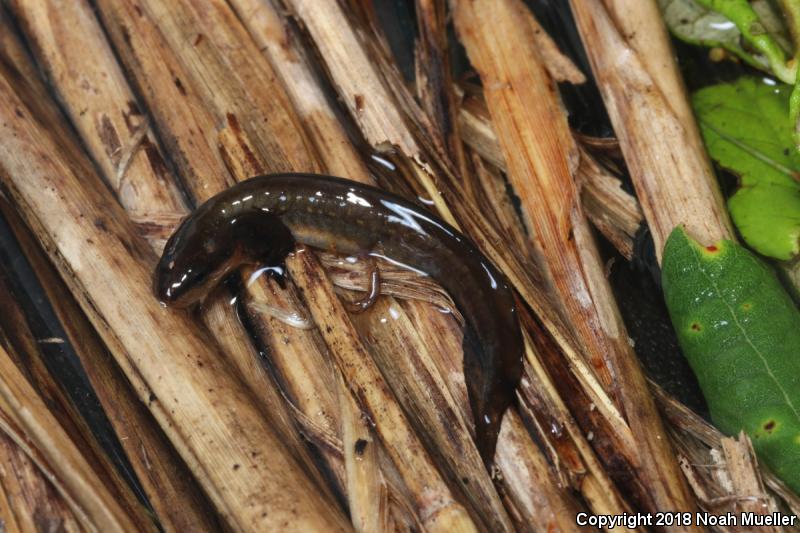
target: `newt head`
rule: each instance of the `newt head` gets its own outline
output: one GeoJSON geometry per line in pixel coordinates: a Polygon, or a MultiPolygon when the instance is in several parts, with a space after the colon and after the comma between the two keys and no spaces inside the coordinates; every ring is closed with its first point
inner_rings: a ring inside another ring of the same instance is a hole
{"type": "Polygon", "coordinates": [[[162,255],[155,270],[154,281],[154,291],[157,298],[164,304],[171,307],[185,308],[201,303],[208,293],[226,276],[242,264],[243,260],[238,243],[224,227],[221,232],[211,227],[201,218],[192,215],[183,221],[167,242],[162,255]]]}
{"type": "Polygon", "coordinates": [[[185,308],[198,304],[227,276],[246,263],[272,266],[281,263],[294,246],[294,240],[289,230],[276,218],[257,211],[242,211],[229,215],[210,202],[197,210],[183,221],[167,242],[154,274],[154,291],[157,298],[167,306],[185,308]]]}

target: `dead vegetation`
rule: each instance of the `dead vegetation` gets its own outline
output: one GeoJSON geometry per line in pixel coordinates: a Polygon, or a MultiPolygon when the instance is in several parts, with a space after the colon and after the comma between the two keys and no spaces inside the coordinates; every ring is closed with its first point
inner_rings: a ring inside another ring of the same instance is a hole
{"type": "MultiPolygon", "coordinates": [[[[748,438],[728,439],[646,379],[627,336],[598,251],[593,226],[628,259],[641,221],[647,220],[658,244],[676,223],[688,224],[710,238],[731,234],[720,196],[681,89],[664,28],[642,28],[651,2],[574,1],[573,10],[620,143],[571,133],[555,82],[584,83],[585,77],[550,40],[520,0],[417,0],[416,81],[411,85],[401,77],[370,2],[325,0],[76,0],[7,0],[0,13],[0,204],[114,429],[149,507],[137,499],[47,370],[22,310],[10,304],[0,319],[0,510],[8,531],[43,529],[42,516],[66,530],[304,530],[573,531],[577,512],[799,510],[800,501],[756,463],[748,438]],[[493,471],[487,472],[475,446],[462,367],[460,319],[447,294],[429,280],[398,268],[382,267],[381,299],[364,313],[350,314],[342,303],[368,288],[368,268],[305,248],[288,261],[289,284],[243,272],[237,299],[225,286],[195,315],[162,308],[151,293],[151,272],[166,237],[192,206],[255,174],[289,171],[339,175],[419,198],[474,240],[507,276],[517,292],[526,342],[525,369],[516,404],[505,414],[493,471]],[[448,17],[482,83],[454,80],[449,62],[448,17]],[[640,200],[619,188],[620,149],[640,200]],[[657,39],[628,39],[639,31],[657,39]],[[659,157],[666,143],[673,157],[659,157]]],[[[0,279],[0,299],[14,302],[13,291],[0,279]]]]}

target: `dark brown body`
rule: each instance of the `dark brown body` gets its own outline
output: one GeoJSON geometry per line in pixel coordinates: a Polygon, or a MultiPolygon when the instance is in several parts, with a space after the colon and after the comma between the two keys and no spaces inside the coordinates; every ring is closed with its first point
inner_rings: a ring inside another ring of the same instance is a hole
{"type": "Polygon", "coordinates": [[[512,402],[521,373],[523,346],[512,293],[505,278],[469,239],[428,211],[393,194],[341,178],[302,174],[281,174],[253,178],[224,191],[201,206],[184,221],[168,242],[156,272],[155,289],[158,297],[168,305],[184,306],[196,303],[225,275],[248,260],[278,266],[298,242],[323,249],[349,254],[372,253],[430,275],[448,291],[465,319],[463,348],[465,377],[476,426],[478,447],[485,461],[491,461],[503,413],[512,402]]]}

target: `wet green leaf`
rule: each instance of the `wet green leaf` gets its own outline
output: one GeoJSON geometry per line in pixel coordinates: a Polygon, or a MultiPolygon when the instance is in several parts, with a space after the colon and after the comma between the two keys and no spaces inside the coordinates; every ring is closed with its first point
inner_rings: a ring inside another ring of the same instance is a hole
{"type": "Polygon", "coordinates": [[[682,227],[677,227],[667,241],[663,252],[662,281],[666,303],[683,351],[694,371],[709,406],[712,420],[723,433],[736,436],[743,429],[751,438],[760,460],[764,462],[795,491],[800,491],[800,346],[800,313],[768,265],[742,246],[727,239],[705,247],[693,240],[682,227]]]}
{"type": "Polygon", "coordinates": [[[771,73],[785,83],[795,83],[796,68],[786,60],[793,55],[793,49],[783,13],[777,10],[769,0],[663,0],[658,0],[665,22],[675,36],[689,43],[703,46],[724,48],[750,65],[771,73]]]}
{"type": "Polygon", "coordinates": [[[789,115],[790,86],[765,82],[757,78],[744,77],[733,83],[716,85],[702,89],[693,95],[693,102],[706,145],[712,158],[722,166],[740,176],[740,187],[727,203],[734,222],[747,243],[761,254],[781,260],[790,260],[800,252],[800,156],[795,147],[792,133],[794,125],[789,115]]]}

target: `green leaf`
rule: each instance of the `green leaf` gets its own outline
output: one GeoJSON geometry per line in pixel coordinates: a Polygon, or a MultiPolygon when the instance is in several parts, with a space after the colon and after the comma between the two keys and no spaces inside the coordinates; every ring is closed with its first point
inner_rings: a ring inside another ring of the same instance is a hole
{"type": "Polygon", "coordinates": [[[671,0],[658,0],[665,22],[675,36],[680,39],[695,45],[724,48],[750,65],[774,74],[781,81],[791,84],[795,82],[796,66],[787,62],[787,55],[791,57],[793,49],[784,19],[784,14],[777,10],[769,0],[671,0]]]}
{"type": "Polygon", "coordinates": [[[740,188],[727,202],[732,218],[747,244],[763,255],[787,261],[800,253],[800,154],[795,148],[792,134],[794,127],[788,112],[791,87],[746,77],[732,83],[715,85],[696,92],[693,96],[693,102],[705,143],[712,158],[722,166],[740,176],[740,188]]]}
{"type": "Polygon", "coordinates": [[[749,435],[760,458],[795,491],[800,493],[800,313],[769,267],[744,247],[727,240],[705,247],[698,244],[679,226],[672,233],[665,244],[662,269],[662,284],[668,309],[683,351],[696,375],[709,407],[712,420],[721,431],[734,436],[742,429],[749,435]]]}

